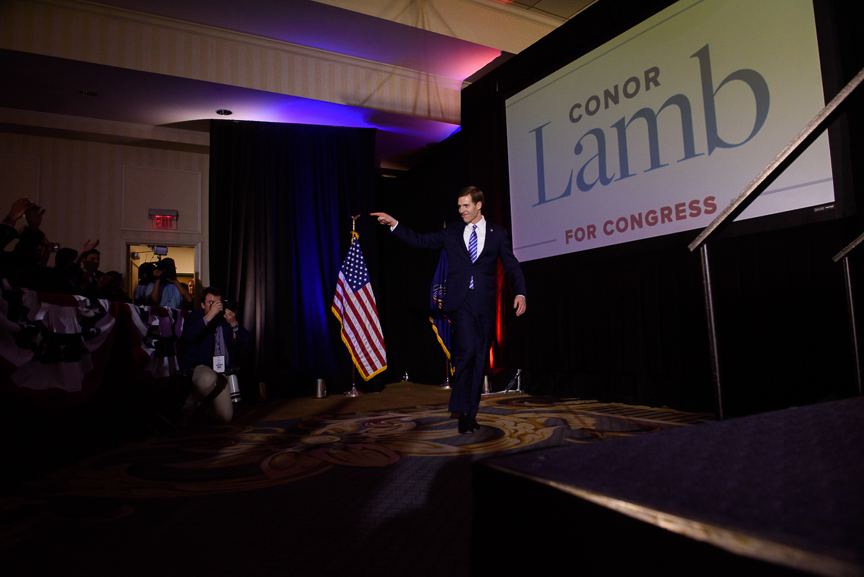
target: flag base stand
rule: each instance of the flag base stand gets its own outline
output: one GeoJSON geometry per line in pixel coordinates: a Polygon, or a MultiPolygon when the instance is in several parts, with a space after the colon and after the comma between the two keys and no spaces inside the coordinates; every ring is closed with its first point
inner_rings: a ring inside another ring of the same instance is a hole
{"type": "Polygon", "coordinates": [[[358,397],[364,394],[356,389],[356,367],[352,366],[352,389],[342,394],[347,397],[358,397]]]}
{"type": "Polygon", "coordinates": [[[503,393],[517,393],[521,394],[525,392],[521,388],[521,369],[517,369],[517,373],[503,391],[503,393]],[[513,388],[515,383],[515,389],[513,388]]]}
{"type": "Polygon", "coordinates": [[[481,396],[486,396],[491,394],[495,394],[497,393],[492,393],[491,389],[491,385],[489,380],[488,375],[484,375],[482,387],[482,391],[481,396]]]}
{"type": "Polygon", "coordinates": [[[439,386],[443,389],[447,389],[448,390],[452,388],[450,384],[449,377],[450,373],[451,375],[450,365],[449,357],[446,362],[446,373],[445,382],[439,386]]]}

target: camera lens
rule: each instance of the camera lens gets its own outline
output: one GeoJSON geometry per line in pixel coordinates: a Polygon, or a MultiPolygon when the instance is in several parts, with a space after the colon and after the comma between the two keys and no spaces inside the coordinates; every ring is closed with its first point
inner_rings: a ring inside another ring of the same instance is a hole
{"type": "Polygon", "coordinates": [[[239,381],[237,375],[232,373],[232,374],[227,375],[229,391],[232,402],[240,402],[241,398],[240,390],[239,385],[239,381]]]}

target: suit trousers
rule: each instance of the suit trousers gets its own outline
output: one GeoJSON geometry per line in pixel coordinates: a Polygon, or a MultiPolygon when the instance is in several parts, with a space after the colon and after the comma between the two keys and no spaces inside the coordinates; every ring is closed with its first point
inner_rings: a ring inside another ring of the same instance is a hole
{"type": "Polygon", "coordinates": [[[460,308],[455,311],[447,313],[452,323],[456,346],[454,362],[454,386],[450,396],[449,410],[474,418],[477,413],[482,392],[482,385],[488,358],[494,321],[493,315],[479,314],[475,302],[475,292],[472,288],[467,294],[460,308]]]}
{"type": "Polygon", "coordinates": [[[233,407],[225,375],[217,372],[205,365],[199,365],[193,370],[192,381],[193,386],[184,408],[184,413],[190,415],[203,400],[212,398],[212,404],[208,408],[211,415],[218,421],[224,423],[230,422],[233,416],[233,407]]]}

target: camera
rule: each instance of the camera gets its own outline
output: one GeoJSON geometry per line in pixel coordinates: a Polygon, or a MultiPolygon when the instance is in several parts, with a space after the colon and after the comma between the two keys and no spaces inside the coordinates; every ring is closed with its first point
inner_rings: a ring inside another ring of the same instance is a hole
{"type": "Polygon", "coordinates": [[[223,300],[223,310],[230,310],[235,313],[237,313],[239,309],[239,303],[236,301],[227,300],[223,300]]]}

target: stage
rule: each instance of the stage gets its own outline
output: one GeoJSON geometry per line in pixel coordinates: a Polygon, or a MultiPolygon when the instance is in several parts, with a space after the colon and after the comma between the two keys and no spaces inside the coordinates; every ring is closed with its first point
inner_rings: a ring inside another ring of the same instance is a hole
{"type": "Polygon", "coordinates": [[[778,574],[864,575],[864,397],[824,403],[587,446],[564,446],[487,459],[474,465],[475,514],[472,564],[479,575],[481,570],[527,570],[540,564],[561,564],[615,574],[647,571],[693,575],[778,574]]]}

